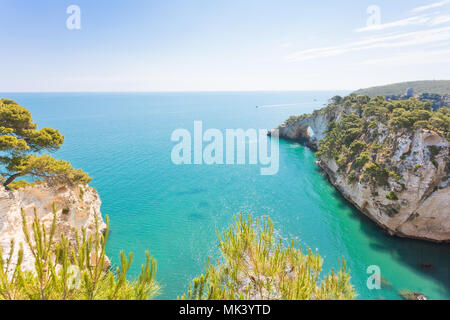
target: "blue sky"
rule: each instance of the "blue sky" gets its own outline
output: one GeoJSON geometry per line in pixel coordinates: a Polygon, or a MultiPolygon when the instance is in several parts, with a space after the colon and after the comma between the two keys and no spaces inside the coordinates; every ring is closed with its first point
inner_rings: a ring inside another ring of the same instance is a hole
{"type": "Polygon", "coordinates": [[[0,38],[4,47],[0,51],[0,65],[3,75],[0,79],[0,92],[21,91],[197,91],[248,90],[309,90],[352,89],[394,82],[427,79],[450,79],[450,0],[347,1],[263,0],[228,1],[194,0],[186,1],[114,0],[0,0],[0,38]],[[81,11],[81,30],[70,30],[66,27],[67,9],[71,5],[78,5],[81,11]]]}

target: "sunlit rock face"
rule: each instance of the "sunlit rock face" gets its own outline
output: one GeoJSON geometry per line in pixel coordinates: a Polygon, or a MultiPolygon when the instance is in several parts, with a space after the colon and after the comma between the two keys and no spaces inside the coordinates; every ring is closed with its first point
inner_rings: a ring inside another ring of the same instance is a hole
{"type": "MultiPolygon", "coordinates": [[[[378,154],[376,160],[380,164],[389,161],[390,166],[396,167],[401,178],[396,180],[390,177],[386,186],[379,186],[362,179],[356,182],[350,183],[348,178],[349,170],[339,170],[335,160],[322,157],[317,162],[327,175],[330,181],[342,194],[348,201],[392,235],[441,242],[450,242],[450,204],[449,165],[448,161],[450,145],[448,140],[436,133],[425,129],[418,129],[414,131],[401,131],[397,133],[391,133],[385,125],[380,122],[376,128],[370,130],[377,130],[376,144],[385,146],[393,151],[392,156],[387,159],[378,154]],[[391,200],[386,196],[392,190],[398,195],[398,200],[391,200]],[[432,149],[438,150],[437,154],[432,154],[432,149]]],[[[319,142],[326,136],[325,131],[330,121],[340,122],[344,114],[358,111],[349,107],[340,106],[329,110],[324,109],[317,111],[310,115],[301,116],[297,120],[286,123],[277,128],[279,132],[279,137],[291,140],[303,141],[309,146],[317,149],[319,142]],[[316,133],[311,137],[308,133],[308,127],[316,133]]]]}
{"type": "MultiPolygon", "coordinates": [[[[49,232],[53,219],[53,205],[56,205],[56,224],[55,241],[58,240],[61,234],[65,235],[71,243],[75,243],[75,230],[85,229],[89,233],[97,232],[96,220],[98,224],[98,232],[104,232],[106,228],[100,211],[101,201],[99,196],[96,190],[88,186],[79,186],[70,188],[65,186],[53,187],[49,187],[42,185],[36,185],[9,192],[0,186],[0,245],[5,258],[9,253],[11,240],[14,239],[16,246],[16,250],[13,261],[16,261],[18,245],[25,242],[25,238],[22,221],[21,210],[25,211],[26,218],[30,231],[35,213],[39,220],[45,225],[49,232]]],[[[27,245],[23,244],[24,258],[22,265],[22,269],[31,271],[34,267],[34,259],[27,245]]]]}
{"type": "Polygon", "coordinates": [[[325,137],[327,128],[330,121],[334,120],[339,122],[345,114],[357,111],[351,107],[343,107],[341,108],[336,108],[327,112],[316,111],[312,114],[301,115],[297,120],[288,124],[285,123],[276,128],[269,131],[269,135],[273,135],[277,129],[278,130],[280,138],[303,142],[313,149],[317,149],[319,141],[325,137]]]}

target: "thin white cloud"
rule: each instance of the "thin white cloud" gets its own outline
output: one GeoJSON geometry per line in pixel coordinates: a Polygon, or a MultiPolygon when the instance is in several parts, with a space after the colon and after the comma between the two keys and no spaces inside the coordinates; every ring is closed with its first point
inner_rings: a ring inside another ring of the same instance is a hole
{"type": "Polygon", "coordinates": [[[432,27],[441,24],[450,22],[450,15],[442,14],[438,12],[431,13],[433,14],[420,15],[407,18],[387,23],[374,25],[369,26],[356,29],[354,31],[358,32],[377,31],[400,27],[415,26],[425,26],[432,27]]]}
{"type": "Polygon", "coordinates": [[[431,19],[430,17],[422,16],[415,16],[409,18],[403,19],[388,23],[381,24],[377,24],[361,28],[356,29],[355,31],[357,32],[376,31],[388,29],[388,28],[401,27],[413,25],[423,25],[430,21],[431,19]]]}
{"type": "Polygon", "coordinates": [[[429,24],[431,26],[433,26],[441,24],[450,22],[450,15],[441,15],[432,19],[429,24]]]}
{"type": "Polygon", "coordinates": [[[412,12],[415,13],[422,12],[431,9],[444,6],[445,5],[450,4],[450,0],[444,0],[442,1],[433,3],[429,5],[421,6],[413,9],[412,12]]]}
{"type": "Polygon", "coordinates": [[[285,57],[287,61],[302,61],[334,56],[351,52],[372,49],[401,47],[437,43],[450,40],[450,27],[442,27],[440,28],[434,28],[426,30],[404,33],[400,33],[383,36],[378,36],[359,41],[349,43],[337,46],[322,47],[299,51],[293,53],[285,57]]]}

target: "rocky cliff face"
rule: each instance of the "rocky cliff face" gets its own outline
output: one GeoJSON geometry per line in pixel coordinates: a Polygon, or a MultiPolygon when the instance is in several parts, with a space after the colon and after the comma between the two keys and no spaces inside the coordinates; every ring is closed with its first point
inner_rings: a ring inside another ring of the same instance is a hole
{"type": "MultiPolygon", "coordinates": [[[[307,114],[297,117],[292,117],[283,124],[278,127],[279,137],[290,140],[303,142],[313,149],[317,149],[320,140],[324,138],[326,129],[331,120],[340,121],[345,114],[356,112],[355,108],[349,107],[342,107],[342,108],[330,110],[327,112],[316,111],[312,114],[307,114]]],[[[267,134],[272,135],[275,129],[273,129],[267,134]]]]}
{"type": "MultiPolygon", "coordinates": [[[[22,225],[21,209],[24,208],[28,224],[31,225],[34,218],[34,210],[36,209],[38,219],[50,229],[53,217],[53,202],[56,206],[57,212],[57,224],[55,238],[56,241],[62,233],[71,241],[75,241],[75,229],[80,231],[83,227],[88,233],[96,232],[95,220],[97,219],[99,227],[99,232],[103,232],[106,227],[101,215],[100,209],[101,201],[97,192],[92,188],[88,186],[69,188],[64,186],[56,187],[49,187],[42,185],[37,185],[13,191],[7,191],[2,187],[0,187],[0,245],[3,251],[5,258],[9,252],[11,239],[15,239],[16,247],[20,242],[24,243],[24,235],[22,225]]],[[[31,271],[34,267],[34,259],[26,245],[24,245],[24,260],[22,265],[22,269],[31,271]]]]}
{"type": "MultiPolygon", "coordinates": [[[[359,210],[388,231],[392,235],[442,242],[450,242],[450,214],[449,153],[450,145],[448,140],[440,134],[433,131],[419,128],[410,131],[404,130],[394,132],[381,122],[363,134],[362,140],[367,142],[371,136],[374,145],[381,146],[390,152],[379,152],[372,155],[371,161],[382,165],[388,163],[387,167],[396,169],[395,177],[389,176],[383,185],[375,184],[363,174],[357,173],[353,180],[349,179],[350,174],[354,167],[352,162],[339,165],[334,157],[319,156],[318,164],[328,176],[330,181],[342,194],[347,200],[355,205],[359,210]]],[[[340,122],[344,114],[361,112],[361,109],[341,106],[292,119],[278,128],[280,137],[289,139],[306,141],[310,146],[317,148],[319,143],[326,136],[324,132],[331,121],[340,122]],[[308,133],[308,126],[317,134],[311,137],[308,133]]]]}

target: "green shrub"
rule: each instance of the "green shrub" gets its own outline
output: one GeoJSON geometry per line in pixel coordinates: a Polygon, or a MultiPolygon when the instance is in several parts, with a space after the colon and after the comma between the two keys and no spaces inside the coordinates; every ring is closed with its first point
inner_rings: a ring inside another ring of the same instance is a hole
{"type": "Polygon", "coordinates": [[[375,121],[370,121],[368,125],[368,128],[376,128],[378,127],[378,123],[375,121]]]}
{"type": "Polygon", "coordinates": [[[396,169],[389,171],[389,176],[396,180],[397,180],[397,181],[402,179],[402,177],[397,171],[397,169],[396,169]]]}
{"type": "Polygon", "coordinates": [[[383,148],[382,146],[375,144],[373,145],[372,145],[371,149],[376,153],[383,148]]]}
{"type": "Polygon", "coordinates": [[[362,152],[359,157],[357,157],[353,165],[354,165],[354,168],[359,170],[359,169],[363,168],[364,165],[369,161],[371,157],[369,153],[367,152],[362,152]]]}
{"type": "Polygon", "coordinates": [[[417,128],[427,128],[429,124],[429,122],[424,120],[419,120],[414,123],[414,127],[417,128]]]}
{"type": "Polygon", "coordinates": [[[353,157],[362,152],[367,146],[367,144],[362,141],[358,140],[354,140],[350,145],[351,156],[353,156],[353,157]]]}
{"type": "Polygon", "coordinates": [[[387,193],[386,196],[387,199],[395,201],[399,199],[398,198],[394,191],[391,191],[387,193]]]}
{"type": "Polygon", "coordinates": [[[22,209],[23,229],[25,237],[25,245],[30,250],[35,262],[33,271],[23,270],[22,265],[24,254],[22,245],[17,248],[13,238],[9,251],[5,256],[0,247],[0,299],[7,300],[99,300],[149,299],[155,296],[159,291],[159,287],[155,280],[156,268],[156,261],[147,253],[147,260],[137,280],[133,281],[127,280],[127,276],[132,260],[132,253],[127,259],[121,251],[121,264],[113,271],[109,269],[105,252],[105,247],[109,228],[103,236],[99,231],[98,220],[95,221],[96,228],[94,233],[88,233],[84,229],[81,234],[76,233],[76,243],[70,243],[63,233],[56,242],[56,209],[53,205],[53,221],[49,232],[38,219],[35,210],[35,215],[31,230],[29,230],[24,211],[22,209]]]}
{"type": "Polygon", "coordinates": [[[297,121],[302,117],[300,116],[290,116],[285,122],[286,125],[294,124],[297,121]]]}
{"type": "Polygon", "coordinates": [[[283,246],[281,240],[275,237],[273,224],[271,220],[265,217],[261,222],[249,216],[245,219],[241,212],[235,220],[235,224],[219,235],[219,245],[223,258],[214,265],[207,261],[205,273],[194,279],[190,285],[187,294],[183,295],[182,299],[199,300],[272,299],[295,300],[354,299],[356,295],[350,281],[350,276],[346,269],[345,260],[342,260],[342,265],[338,271],[333,270],[330,274],[321,276],[323,258],[308,249],[305,254],[293,240],[287,247],[283,246]]]}
{"type": "Polygon", "coordinates": [[[340,154],[343,146],[348,147],[364,133],[365,121],[356,115],[351,113],[343,116],[342,120],[338,123],[333,121],[329,125],[327,130],[327,134],[324,139],[320,142],[317,154],[319,156],[324,156],[331,158],[335,154],[340,154]]]}
{"type": "Polygon", "coordinates": [[[377,181],[378,185],[383,186],[389,185],[388,184],[389,171],[385,168],[381,167],[378,163],[371,163],[365,167],[367,168],[365,169],[369,176],[377,181]]]}
{"type": "Polygon", "coordinates": [[[21,179],[22,180],[18,180],[11,182],[8,186],[8,188],[11,190],[17,190],[38,184],[40,181],[33,182],[29,182],[25,180],[21,179]]]}
{"type": "Polygon", "coordinates": [[[352,184],[358,181],[359,177],[358,178],[357,174],[353,171],[352,170],[348,176],[348,182],[352,184]]]}

